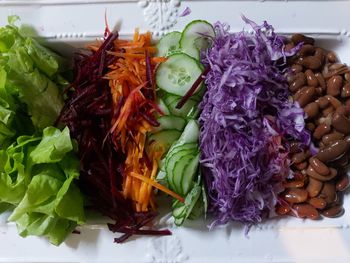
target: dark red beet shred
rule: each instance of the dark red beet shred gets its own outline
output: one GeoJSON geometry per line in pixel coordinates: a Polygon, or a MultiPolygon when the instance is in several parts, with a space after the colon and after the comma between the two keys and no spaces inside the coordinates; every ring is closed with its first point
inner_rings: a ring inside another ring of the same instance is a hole
{"type": "Polygon", "coordinates": [[[79,184],[81,189],[90,200],[94,209],[114,220],[115,224],[108,224],[109,229],[113,232],[124,233],[121,237],[115,238],[115,242],[119,243],[124,241],[133,235],[171,235],[170,230],[157,230],[141,229],[155,218],[157,214],[153,212],[137,213],[133,210],[131,200],[126,200],[121,193],[123,178],[122,174],[125,157],[114,147],[109,134],[113,115],[119,116],[120,111],[117,106],[112,112],[112,97],[108,80],[103,78],[107,71],[107,67],[116,57],[107,54],[107,51],[114,51],[113,43],[118,37],[118,33],[110,33],[97,51],[87,54],[76,54],[74,61],[74,67],[75,79],[67,91],[68,99],[62,111],[58,121],[64,123],[69,127],[72,137],[78,142],[80,161],[80,174],[79,184]]]}

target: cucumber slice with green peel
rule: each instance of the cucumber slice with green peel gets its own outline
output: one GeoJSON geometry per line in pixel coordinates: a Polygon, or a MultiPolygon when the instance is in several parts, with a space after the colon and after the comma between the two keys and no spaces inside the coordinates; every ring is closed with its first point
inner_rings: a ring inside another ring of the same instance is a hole
{"type": "Polygon", "coordinates": [[[211,44],[212,40],[215,36],[215,32],[213,26],[209,22],[202,20],[196,20],[189,23],[185,28],[182,33],[180,41],[180,49],[185,53],[198,60],[200,59],[200,51],[208,48],[211,44]]]}
{"type": "Polygon", "coordinates": [[[184,96],[192,86],[193,84],[198,78],[202,73],[202,66],[198,61],[186,54],[182,53],[177,53],[168,57],[168,58],[165,62],[161,63],[157,70],[156,74],[156,78],[157,86],[167,92],[175,95],[184,96]]]}
{"type": "Polygon", "coordinates": [[[194,151],[193,152],[189,152],[188,154],[182,156],[182,158],[175,164],[173,172],[173,181],[176,193],[183,195],[184,193],[183,185],[182,185],[184,173],[187,166],[188,167],[191,163],[192,159],[195,158],[195,155],[193,155],[194,151]]]}
{"type": "Polygon", "coordinates": [[[158,99],[157,104],[158,108],[161,110],[164,115],[170,115],[170,112],[167,105],[166,104],[162,99],[158,99]]]}
{"type": "Polygon", "coordinates": [[[193,152],[193,148],[189,149],[187,149],[181,150],[173,154],[170,158],[166,160],[166,164],[165,171],[167,175],[167,179],[169,186],[173,191],[177,192],[177,189],[174,183],[174,175],[175,177],[174,170],[175,166],[180,164],[178,163],[182,158],[182,157],[193,152]]]}
{"type": "Polygon", "coordinates": [[[184,216],[185,214],[186,216],[186,208],[185,206],[181,206],[176,208],[175,207],[172,211],[172,214],[174,218],[180,218],[184,216]]]}
{"type": "Polygon", "coordinates": [[[177,109],[176,107],[178,103],[181,99],[181,97],[177,100],[172,101],[168,107],[171,114],[185,118],[187,118],[189,113],[194,109],[197,110],[198,104],[198,102],[194,100],[190,99],[185,103],[181,109],[177,109]]]}
{"type": "Polygon", "coordinates": [[[181,177],[182,178],[181,183],[181,188],[182,192],[180,194],[186,195],[189,192],[193,185],[194,184],[193,180],[198,173],[199,160],[200,154],[198,153],[188,164],[183,171],[181,177]]]}
{"type": "Polygon", "coordinates": [[[192,149],[195,151],[199,150],[198,149],[198,144],[196,143],[188,143],[184,144],[184,143],[179,144],[178,145],[176,141],[171,147],[168,152],[165,158],[165,162],[164,163],[165,167],[167,166],[167,162],[171,159],[173,155],[180,151],[192,149]]]}
{"type": "Polygon", "coordinates": [[[157,119],[160,125],[158,127],[154,127],[153,129],[156,133],[157,132],[164,130],[176,130],[182,132],[186,124],[186,120],[180,117],[168,115],[169,116],[162,116],[157,119]]]}
{"type": "Polygon", "coordinates": [[[196,120],[190,120],[187,124],[183,132],[180,137],[176,143],[182,144],[187,143],[198,143],[199,133],[199,126],[196,120]]]}
{"type": "Polygon", "coordinates": [[[183,204],[182,204],[185,208],[186,213],[184,214],[180,217],[173,217],[175,218],[174,222],[177,226],[181,226],[184,222],[189,216],[194,208],[201,194],[201,188],[199,185],[195,185],[192,189],[188,194],[185,199],[185,203],[183,204]]]}
{"type": "Polygon", "coordinates": [[[149,141],[155,141],[156,144],[158,144],[165,149],[165,152],[167,152],[173,143],[181,136],[181,132],[177,130],[163,130],[156,133],[150,135],[148,138],[149,141]]]}
{"type": "Polygon", "coordinates": [[[204,212],[204,207],[202,201],[202,197],[203,193],[201,193],[201,194],[192,210],[189,216],[188,215],[188,219],[193,220],[199,218],[204,212]]]}
{"type": "Polygon", "coordinates": [[[157,56],[162,57],[166,57],[176,52],[179,52],[180,48],[179,43],[181,36],[181,32],[175,31],[173,32],[171,32],[163,36],[160,40],[157,45],[158,53],[157,51],[157,56]]]}

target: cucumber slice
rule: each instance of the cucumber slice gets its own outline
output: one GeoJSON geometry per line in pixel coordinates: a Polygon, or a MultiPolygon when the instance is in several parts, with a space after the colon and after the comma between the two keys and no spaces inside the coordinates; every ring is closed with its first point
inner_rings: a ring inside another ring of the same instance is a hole
{"type": "Polygon", "coordinates": [[[186,122],[183,118],[169,115],[170,116],[162,116],[157,119],[160,125],[158,127],[154,127],[153,131],[158,132],[164,130],[176,130],[182,132],[186,124],[186,122]]]}
{"type": "Polygon", "coordinates": [[[180,131],[176,130],[164,130],[150,135],[148,138],[149,141],[153,141],[153,140],[162,147],[164,147],[165,151],[166,152],[167,152],[173,143],[180,137],[181,133],[180,131]]]}
{"type": "Polygon", "coordinates": [[[183,53],[177,53],[168,57],[167,61],[161,63],[157,70],[156,75],[156,80],[158,87],[169,93],[181,96],[184,96],[193,84],[202,73],[202,67],[200,63],[196,60],[188,55],[183,53]]]}
{"type": "Polygon", "coordinates": [[[184,194],[182,182],[183,182],[184,173],[187,166],[188,167],[191,163],[192,159],[196,158],[195,157],[193,154],[194,151],[192,151],[185,155],[183,155],[181,159],[175,164],[173,172],[173,181],[176,193],[182,195],[184,194]]]}
{"type": "Polygon", "coordinates": [[[186,195],[190,190],[192,187],[194,183],[193,180],[197,172],[199,164],[199,160],[200,154],[198,153],[188,164],[185,169],[183,169],[181,177],[182,177],[181,184],[181,188],[182,192],[180,194],[186,195]]]}
{"type": "Polygon", "coordinates": [[[194,109],[197,109],[198,105],[198,102],[194,100],[190,99],[187,101],[181,109],[177,109],[176,107],[178,103],[181,99],[181,97],[173,95],[174,98],[171,97],[167,100],[172,101],[168,104],[168,108],[171,113],[171,114],[185,118],[187,118],[189,113],[194,109]]]}
{"type": "Polygon", "coordinates": [[[178,144],[176,141],[171,147],[168,152],[166,156],[164,164],[167,166],[167,162],[171,159],[173,155],[180,151],[185,150],[191,149],[196,150],[198,150],[198,144],[196,143],[190,143],[182,144],[184,143],[178,144]]]}
{"type": "Polygon", "coordinates": [[[166,57],[176,52],[179,52],[180,48],[179,43],[181,36],[181,32],[175,31],[173,32],[171,32],[163,36],[160,40],[157,45],[158,53],[157,51],[157,56],[162,57],[166,57]]]}
{"type": "Polygon", "coordinates": [[[187,124],[177,143],[183,143],[181,144],[188,143],[198,143],[199,133],[199,128],[198,124],[196,120],[190,120],[187,124]]]}
{"type": "Polygon", "coordinates": [[[181,217],[176,217],[174,222],[177,226],[181,226],[186,219],[188,218],[192,211],[195,205],[201,194],[201,188],[199,185],[195,185],[192,189],[188,194],[185,199],[185,203],[183,204],[182,204],[185,208],[186,214],[181,217]]]}
{"type": "Polygon", "coordinates": [[[204,212],[204,207],[201,199],[203,198],[201,198],[203,194],[202,192],[200,196],[198,199],[189,216],[188,215],[188,219],[193,220],[199,218],[204,212]]]}
{"type": "Polygon", "coordinates": [[[166,104],[162,99],[158,99],[157,104],[157,105],[161,111],[162,111],[164,115],[170,115],[170,112],[167,105],[166,104]]]}
{"type": "Polygon", "coordinates": [[[174,175],[175,177],[174,170],[175,166],[180,164],[178,163],[182,158],[182,157],[193,152],[193,148],[189,149],[181,150],[172,155],[171,158],[166,160],[166,164],[165,171],[166,171],[168,184],[172,191],[178,192],[174,182],[174,175]]]}
{"type": "Polygon", "coordinates": [[[183,31],[181,36],[180,43],[180,49],[185,53],[189,55],[198,60],[200,59],[200,51],[208,48],[211,44],[212,39],[215,37],[215,32],[213,26],[209,22],[202,20],[195,20],[188,24],[183,31]]]}

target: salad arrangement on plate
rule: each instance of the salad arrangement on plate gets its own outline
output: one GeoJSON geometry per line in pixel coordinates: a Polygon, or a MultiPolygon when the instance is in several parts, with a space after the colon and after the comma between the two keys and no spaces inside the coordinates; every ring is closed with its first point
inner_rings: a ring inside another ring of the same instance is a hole
{"type": "Polygon", "coordinates": [[[9,220],[16,223],[20,235],[24,237],[29,235],[46,236],[52,244],[59,245],[77,226],[85,223],[84,209],[94,209],[113,220],[108,226],[111,231],[121,233],[115,242],[122,242],[134,235],[170,235],[170,230],[160,230],[152,223],[157,215],[157,195],[168,195],[172,204],[172,216],[176,225],[181,226],[188,220],[210,215],[210,228],[233,221],[242,222],[248,231],[251,226],[273,216],[289,215],[312,219],[340,216],[343,212],[340,193],[350,184],[345,170],[349,161],[350,135],[350,69],[345,65],[340,63],[333,52],[316,46],[313,39],[296,33],[291,39],[276,34],[272,26],[265,22],[260,26],[243,16],[243,21],[253,30],[231,33],[228,25],[220,22],[213,24],[203,20],[192,21],[180,32],[174,31],[165,35],[155,45],[150,32],[140,33],[137,28],[132,39],[122,39],[107,27],[103,39],[90,44],[73,58],[73,69],[70,70],[68,61],[39,44],[34,39],[23,36],[15,25],[16,17],[11,17],[8,25],[0,29],[0,212],[11,210],[9,220]]]}

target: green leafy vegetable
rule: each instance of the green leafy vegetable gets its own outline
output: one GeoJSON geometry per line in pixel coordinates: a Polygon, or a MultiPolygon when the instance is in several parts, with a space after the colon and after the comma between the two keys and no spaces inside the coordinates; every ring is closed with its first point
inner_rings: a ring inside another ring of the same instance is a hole
{"type": "Polygon", "coordinates": [[[13,205],[16,206],[8,220],[16,222],[19,234],[24,237],[30,235],[47,236],[52,244],[59,245],[76,226],[84,223],[83,199],[79,189],[74,185],[74,180],[79,178],[79,161],[75,155],[68,128],[67,127],[62,131],[53,127],[49,127],[44,129],[42,137],[26,136],[22,136],[18,137],[16,142],[11,145],[6,149],[0,151],[0,203],[13,205]]]}
{"type": "MultiPolygon", "coordinates": [[[[9,17],[9,25],[0,28],[0,101],[6,101],[8,105],[1,105],[0,110],[0,143],[7,138],[14,136],[16,129],[13,125],[16,123],[23,123],[22,121],[12,122],[19,111],[28,114],[34,126],[39,131],[53,124],[57,118],[63,106],[62,88],[67,84],[59,74],[60,68],[64,61],[55,54],[37,43],[34,39],[22,36],[15,25],[16,17],[9,17]]],[[[24,130],[24,134],[31,134],[32,130],[24,130]]]]}

